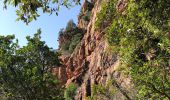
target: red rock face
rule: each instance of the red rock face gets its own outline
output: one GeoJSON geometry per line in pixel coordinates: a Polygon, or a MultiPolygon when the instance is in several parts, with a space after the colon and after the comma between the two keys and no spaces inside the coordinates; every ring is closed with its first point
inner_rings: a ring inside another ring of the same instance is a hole
{"type": "MultiPolygon", "coordinates": [[[[75,100],[85,100],[87,96],[91,96],[91,86],[94,84],[99,83],[106,84],[106,80],[107,81],[113,78],[113,77],[118,80],[117,82],[121,84],[121,85],[125,87],[129,87],[130,85],[130,78],[121,78],[121,74],[118,72],[116,72],[116,68],[118,67],[119,63],[117,55],[110,53],[108,53],[108,44],[104,37],[103,38],[104,34],[103,32],[95,31],[94,26],[96,19],[96,15],[100,10],[100,0],[93,0],[94,3],[95,1],[95,5],[92,11],[92,16],[90,21],[86,26],[79,18],[78,27],[82,28],[86,30],[86,32],[83,38],[79,44],[77,46],[74,51],[71,55],[66,57],[62,56],[61,57],[61,58],[63,62],[63,68],[56,69],[55,71],[59,74],[58,76],[65,82],[65,77],[67,78],[66,87],[72,82],[78,83],[79,87],[77,91],[77,95],[75,96],[75,100]]],[[[115,97],[116,100],[118,100],[119,99],[115,97]]]]}
{"type": "Polygon", "coordinates": [[[63,64],[64,65],[58,66],[57,67],[52,69],[52,71],[53,75],[55,75],[59,80],[63,80],[61,82],[61,85],[65,85],[65,83],[66,83],[68,79],[68,75],[66,74],[66,70],[67,66],[64,64],[68,61],[69,57],[70,56],[61,55],[63,56],[59,56],[61,57],[59,58],[63,64]]]}

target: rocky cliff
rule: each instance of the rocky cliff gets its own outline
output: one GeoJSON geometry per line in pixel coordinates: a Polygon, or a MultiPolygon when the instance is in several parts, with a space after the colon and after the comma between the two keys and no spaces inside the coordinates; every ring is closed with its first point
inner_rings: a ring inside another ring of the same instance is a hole
{"type": "Polygon", "coordinates": [[[66,83],[66,87],[72,82],[78,84],[77,95],[75,96],[75,100],[86,100],[86,97],[91,96],[91,87],[95,84],[100,84],[98,83],[105,85],[108,80],[115,79],[117,83],[121,88],[114,96],[115,100],[121,100],[125,99],[125,97],[121,91],[121,89],[124,89],[127,91],[130,90],[131,85],[131,81],[129,77],[122,74],[118,71],[117,70],[119,66],[119,59],[117,55],[113,53],[109,50],[109,46],[105,37],[105,34],[102,29],[100,31],[95,29],[96,14],[100,11],[101,7],[101,0],[93,0],[89,2],[85,0],[83,5],[82,6],[82,16],[78,16],[78,27],[84,29],[85,33],[83,38],[79,44],[77,46],[72,54],[68,56],[65,55],[60,57],[63,62],[63,66],[56,70],[60,79],[64,80],[66,83]],[[89,21],[83,21],[82,17],[87,11],[87,7],[89,4],[87,3],[89,3],[93,4],[93,8],[91,10],[91,16],[89,21]]]}

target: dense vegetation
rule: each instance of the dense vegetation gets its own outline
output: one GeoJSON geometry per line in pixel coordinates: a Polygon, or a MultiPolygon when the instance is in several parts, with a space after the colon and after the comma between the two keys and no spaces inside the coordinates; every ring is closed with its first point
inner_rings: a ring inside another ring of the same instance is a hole
{"type": "Polygon", "coordinates": [[[44,42],[40,40],[41,38],[40,36],[41,32],[39,29],[36,34],[32,38],[28,36],[27,38],[28,44],[25,46],[21,48],[19,47],[18,42],[14,40],[14,36],[0,36],[0,99],[3,100],[7,99],[12,100],[24,100],[22,99],[29,100],[62,100],[63,98],[63,89],[59,86],[60,82],[53,76],[51,72],[52,68],[60,65],[60,63],[58,59],[59,54],[55,52],[52,51],[44,42]]]}
{"type": "Polygon", "coordinates": [[[102,4],[102,8],[101,12],[97,15],[96,29],[100,28],[105,29],[106,36],[110,45],[113,49],[118,55],[120,59],[121,63],[120,67],[128,73],[132,78],[134,84],[137,91],[136,98],[151,99],[170,99],[170,30],[170,0],[132,0],[119,2],[116,0],[110,0],[109,2],[105,2],[102,4]]]}
{"type": "Polygon", "coordinates": [[[67,25],[65,29],[61,29],[59,33],[59,39],[60,45],[59,47],[61,52],[65,54],[66,53],[72,53],[75,48],[82,38],[84,34],[83,30],[78,28],[74,22],[72,21],[74,20],[70,20],[67,24],[67,25]]]}
{"type": "Polygon", "coordinates": [[[105,86],[102,84],[94,84],[92,87],[92,96],[88,97],[87,96],[87,100],[113,100],[114,96],[114,95],[117,91],[117,89],[112,85],[113,81],[108,81],[105,86]]]}

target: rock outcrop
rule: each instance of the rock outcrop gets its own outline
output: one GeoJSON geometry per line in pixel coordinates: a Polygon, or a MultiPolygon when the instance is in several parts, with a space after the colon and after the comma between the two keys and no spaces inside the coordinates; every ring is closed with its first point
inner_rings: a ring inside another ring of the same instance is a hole
{"type": "MultiPolygon", "coordinates": [[[[80,86],[77,90],[77,95],[75,96],[75,100],[86,100],[86,96],[91,96],[91,86],[94,84],[99,84],[97,83],[105,84],[108,80],[112,79],[116,79],[117,83],[121,85],[119,86],[125,87],[130,89],[131,85],[131,81],[129,77],[128,76],[124,76],[118,71],[117,70],[119,66],[119,62],[118,57],[116,54],[110,53],[109,48],[107,41],[104,37],[105,33],[100,31],[96,30],[95,29],[96,14],[100,11],[101,7],[101,3],[100,0],[92,0],[91,2],[94,6],[92,10],[90,21],[88,23],[86,22],[84,23],[81,18],[79,18],[78,25],[78,27],[83,28],[85,31],[86,29],[85,34],[83,38],[79,44],[77,46],[72,54],[68,57],[62,57],[63,62],[65,70],[66,71],[62,71],[62,69],[58,70],[61,71],[58,73],[65,75],[66,79],[67,79],[66,86],[68,86],[71,82],[75,82],[80,86]]],[[[115,96],[115,100],[120,100],[121,96],[121,100],[124,99],[123,94],[119,93],[115,96]]],[[[83,12],[81,13],[85,13],[87,4],[82,5],[83,12]]],[[[63,80],[65,78],[61,77],[63,75],[59,75],[63,80]]],[[[87,0],[85,0],[85,3],[87,3],[87,0]]]]}

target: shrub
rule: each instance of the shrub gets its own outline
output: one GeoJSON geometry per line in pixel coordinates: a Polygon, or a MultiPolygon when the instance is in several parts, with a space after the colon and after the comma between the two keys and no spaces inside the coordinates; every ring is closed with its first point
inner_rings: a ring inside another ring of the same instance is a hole
{"type": "Polygon", "coordinates": [[[68,42],[64,42],[61,46],[61,50],[64,51],[68,51],[70,46],[70,41],[66,41],[68,42]]]}
{"type": "Polygon", "coordinates": [[[66,89],[64,94],[64,98],[67,100],[74,100],[74,96],[76,95],[77,85],[74,83],[70,83],[68,87],[66,89]]]}
{"type": "Polygon", "coordinates": [[[105,86],[102,84],[96,84],[92,85],[92,96],[87,98],[89,100],[90,100],[90,98],[93,100],[112,100],[114,96],[114,95],[117,91],[116,87],[112,85],[112,82],[114,81],[108,81],[105,86]]]}
{"type": "Polygon", "coordinates": [[[78,43],[81,41],[82,35],[81,33],[77,33],[77,34],[73,36],[71,42],[69,46],[69,51],[72,52],[73,52],[78,43]]]}

